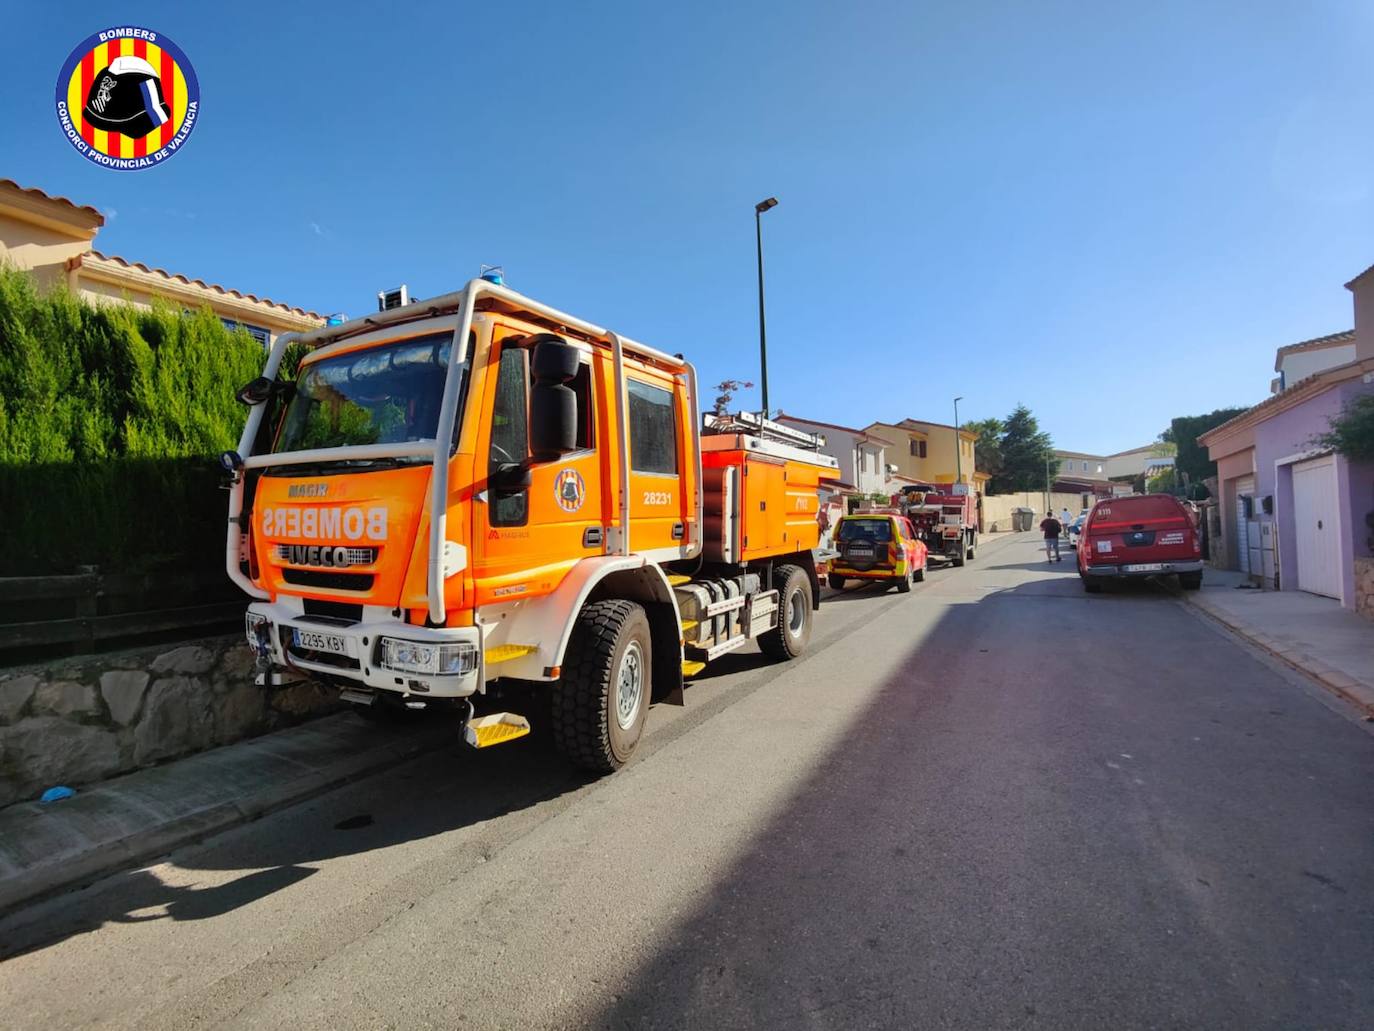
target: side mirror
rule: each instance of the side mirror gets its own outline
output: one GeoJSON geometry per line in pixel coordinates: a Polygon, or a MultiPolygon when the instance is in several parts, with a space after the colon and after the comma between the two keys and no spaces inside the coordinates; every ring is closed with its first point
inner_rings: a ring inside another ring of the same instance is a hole
{"type": "Polygon", "coordinates": [[[259,376],[237,390],[235,396],[240,403],[251,407],[265,402],[274,396],[284,396],[289,400],[295,390],[295,383],[275,381],[264,376],[259,376]]]}
{"type": "Polygon", "coordinates": [[[531,458],[536,462],[552,462],[577,449],[577,428],[580,423],[576,393],[567,385],[577,374],[581,356],[577,348],[552,333],[535,337],[531,366],[533,383],[531,392],[529,437],[531,458]]]}
{"type": "Polygon", "coordinates": [[[496,496],[509,496],[519,494],[531,486],[532,478],[529,466],[523,463],[501,463],[488,476],[488,487],[496,496]]]}

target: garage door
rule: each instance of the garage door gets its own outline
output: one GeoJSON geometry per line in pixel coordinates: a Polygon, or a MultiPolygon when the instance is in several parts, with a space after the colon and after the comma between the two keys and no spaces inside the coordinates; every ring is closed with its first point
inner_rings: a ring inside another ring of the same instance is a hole
{"type": "Polygon", "coordinates": [[[1239,570],[1246,573],[1250,572],[1249,549],[1249,533],[1243,498],[1253,495],[1254,487],[1254,477],[1248,477],[1236,482],[1235,530],[1235,551],[1239,570]]]}
{"type": "Polygon", "coordinates": [[[1293,473],[1294,512],[1296,543],[1297,587],[1302,590],[1339,599],[1341,591],[1339,528],[1337,514],[1337,485],[1334,458],[1327,456],[1295,465],[1293,473]]]}

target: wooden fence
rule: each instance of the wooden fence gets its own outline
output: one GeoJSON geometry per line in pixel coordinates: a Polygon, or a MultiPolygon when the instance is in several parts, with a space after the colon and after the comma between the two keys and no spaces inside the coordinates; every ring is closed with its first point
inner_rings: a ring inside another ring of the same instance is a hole
{"type": "Polygon", "coordinates": [[[94,570],[75,575],[0,578],[0,666],[43,658],[104,651],[152,639],[169,639],[228,630],[240,625],[247,600],[228,580],[222,569],[188,573],[104,574],[94,570]]]}

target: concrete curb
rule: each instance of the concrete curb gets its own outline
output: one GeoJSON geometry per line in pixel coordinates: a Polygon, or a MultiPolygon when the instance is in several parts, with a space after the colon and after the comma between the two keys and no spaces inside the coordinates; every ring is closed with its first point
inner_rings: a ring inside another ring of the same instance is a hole
{"type": "Polygon", "coordinates": [[[431,750],[459,741],[452,721],[421,723],[409,728],[369,724],[348,712],[116,778],[54,805],[19,803],[0,811],[0,917],[26,905],[126,869],[431,750]]]}
{"type": "Polygon", "coordinates": [[[1353,677],[1331,667],[1320,659],[1284,641],[1276,640],[1255,626],[1230,614],[1209,602],[1205,595],[1193,592],[1176,591],[1175,594],[1192,608],[1221,624],[1231,631],[1290,667],[1314,680],[1322,687],[1355,707],[1367,719],[1374,719],[1374,683],[1353,677]]]}

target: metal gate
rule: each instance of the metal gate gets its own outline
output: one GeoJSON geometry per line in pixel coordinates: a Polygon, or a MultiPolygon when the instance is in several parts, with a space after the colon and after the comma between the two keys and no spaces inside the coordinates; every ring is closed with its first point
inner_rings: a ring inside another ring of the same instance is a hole
{"type": "Polygon", "coordinates": [[[1341,594],[1340,546],[1337,483],[1334,456],[1328,456],[1296,464],[1293,471],[1294,516],[1296,543],[1297,587],[1302,590],[1338,599],[1341,594]]]}

